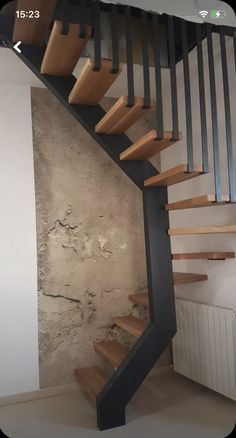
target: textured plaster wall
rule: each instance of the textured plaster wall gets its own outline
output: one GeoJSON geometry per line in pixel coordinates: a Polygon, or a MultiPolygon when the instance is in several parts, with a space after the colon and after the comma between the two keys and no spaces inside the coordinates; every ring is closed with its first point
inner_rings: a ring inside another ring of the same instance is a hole
{"type": "MultiPolygon", "coordinates": [[[[141,192],[101,149],[97,144],[50,93],[48,90],[32,88],[32,105],[37,215],[39,311],[40,387],[52,386],[73,381],[73,371],[75,367],[99,363],[99,359],[93,349],[93,341],[118,338],[126,343],[130,343],[130,338],[112,324],[111,316],[131,313],[137,314],[137,310],[128,300],[129,293],[146,291],[146,274],[142,201],[141,192]]],[[[134,138],[138,138],[152,126],[152,116],[132,129],[129,134],[134,138]]],[[[112,100],[108,97],[104,103],[106,107],[111,106],[112,100]]]]}

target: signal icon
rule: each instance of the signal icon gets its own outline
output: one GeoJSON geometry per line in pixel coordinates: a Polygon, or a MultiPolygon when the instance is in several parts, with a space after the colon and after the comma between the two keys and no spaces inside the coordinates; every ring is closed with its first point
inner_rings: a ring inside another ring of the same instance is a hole
{"type": "Polygon", "coordinates": [[[209,12],[205,10],[203,10],[198,13],[204,18],[208,15],[209,12]]]}

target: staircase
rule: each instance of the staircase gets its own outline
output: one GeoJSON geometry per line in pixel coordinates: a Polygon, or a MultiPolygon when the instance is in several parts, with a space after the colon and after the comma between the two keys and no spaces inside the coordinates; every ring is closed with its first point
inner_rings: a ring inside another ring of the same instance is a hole
{"type": "MultiPolygon", "coordinates": [[[[116,5],[102,5],[98,1],[76,2],[48,0],[46,9],[40,0],[35,0],[41,17],[37,20],[21,19],[16,18],[13,31],[5,32],[1,39],[8,48],[14,50],[14,41],[22,40],[21,53],[17,55],[39,78],[142,192],[144,218],[148,287],[147,294],[131,294],[128,299],[136,306],[148,308],[149,318],[143,319],[130,315],[118,315],[110,319],[116,326],[133,336],[133,345],[130,349],[118,342],[106,340],[94,343],[95,352],[115,369],[110,377],[100,368],[91,364],[86,368],[75,369],[75,377],[96,407],[98,428],[104,430],[125,424],[125,407],[170,343],[176,332],[174,289],[180,285],[207,281],[207,274],[172,272],[172,260],[224,260],[236,257],[233,252],[197,252],[178,254],[171,254],[170,236],[212,233],[236,233],[236,225],[225,225],[190,227],[172,229],[169,225],[169,211],[222,205],[235,202],[234,171],[230,161],[232,154],[232,142],[228,142],[228,163],[230,187],[228,195],[221,195],[217,130],[213,120],[213,139],[215,194],[208,194],[179,201],[168,203],[168,186],[175,185],[194,178],[197,184],[198,178],[208,172],[208,149],[205,130],[206,118],[204,83],[200,83],[201,124],[202,136],[202,163],[194,164],[193,155],[192,127],[190,89],[188,32],[191,26],[191,38],[198,51],[198,73],[201,78],[203,69],[202,50],[202,39],[207,35],[210,61],[212,53],[211,41],[213,29],[199,25],[186,25],[186,21],[165,16],[161,19],[156,15],[142,11],[138,11],[143,38],[143,62],[144,96],[135,95],[131,28],[132,14],[138,13],[129,7],[120,8],[116,5]],[[181,57],[183,61],[187,119],[186,136],[187,161],[160,173],[148,160],[155,155],[171,147],[174,153],[175,144],[183,139],[183,133],[179,131],[178,120],[176,71],[177,49],[174,38],[176,27],[180,30],[182,41],[181,57]],[[158,37],[161,26],[166,28],[169,54],[173,123],[172,130],[164,130],[161,78],[161,49],[158,37]],[[124,70],[119,60],[119,40],[117,30],[118,14],[124,16],[126,49],[127,79],[123,93],[110,110],[106,113],[99,104],[102,98],[124,70]],[[133,144],[126,134],[127,129],[140,120],[150,109],[156,112],[156,126],[133,144]],[[108,14],[111,23],[112,49],[111,59],[102,58],[100,10],[108,14]],[[152,27],[156,85],[156,98],[151,100],[150,85],[148,27],[152,27]],[[91,37],[94,42],[94,54],[86,60],[77,79],[72,74],[91,37]],[[193,40],[193,27],[196,34],[193,40]]],[[[211,94],[213,106],[216,91],[214,85],[214,72],[211,67],[211,94]]],[[[227,71],[225,75],[226,87],[226,113],[230,107],[227,98],[227,71]]],[[[20,0],[21,8],[27,10],[27,0],[20,0]]],[[[221,46],[224,53],[224,35],[221,30],[221,46]]]]}

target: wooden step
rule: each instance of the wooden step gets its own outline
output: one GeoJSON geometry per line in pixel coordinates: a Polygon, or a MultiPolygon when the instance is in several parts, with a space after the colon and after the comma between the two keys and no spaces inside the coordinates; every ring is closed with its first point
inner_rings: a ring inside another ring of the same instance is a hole
{"type": "MultiPolygon", "coordinates": [[[[120,154],[120,160],[143,160],[148,159],[172,145],[177,142],[173,140],[173,131],[165,131],[163,140],[157,140],[158,134],[156,130],[152,130],[135,143],[128,148],[120,154]]],[[[179,140],[182,140],[182,135],[183,134],[179,133],[179,140]]]]}
{"type": "Polygon", "coordinates": [[[118,367],[127,355],[129,351],[129,349],[125,346],[116,341],[103,341],[101,342],[95,342],[94,345],[95,350],[102,358],[106,360],[115,367],[118,367]]]}
{"type": "Polygon", "coordinates": [[[69,32],[66,36],[61,34],[62,28],[62,21],[55,21],[53,27],[43,60],[41,68],[41,73],[43,74],[65,76],[70,76],[72,73],[91,35],[91,27],[87,27],[86,33],[86,37],[83,38],[79,37],[80,29],[80,24],[69,23],[69,32]]]}
{"type": "Polygon", "coordinates": [[[204,195],[187,199],[167,204],[165,206],[166,211],[185,209],[191,208],[195,208],[213,206],[218,206],[226,203],[230,201],[229,195],[222,195],[221,200],[220,202],[216,202],[216,196],[213,194],[206,194],[208,195],[204,195]]]}
{"type": "Polygon", "coordinates": [[[112,61],[103,59],[101,65],[101,69],[98,71],[94,71],[94,58],[89,58],[86,62],[76,83],[71,92],[69,96],[69,103],[73,104],[94,105],[98,104],[108,90],[117,78],[121,72],[121,68],[118,73],[112,73],[112,61]]]}
{"type": "Polygon", "coordinates": [[[13,33],[13,42],[21,41],[22,43],[34,45],[39,46],[43,45],[47,36],[54,12],[57,0],[18,0],[17,5],[17,11],[24,11],[30,15],[26,18],[15,18],[15,21],[13,33]],[[30,18],[32,12],[39,11],[39,18],[30,18]]]}
{"type": "MultiPolygon", "coordinates": [[[[205,281],[209,278],[206,274],[202,274],[184,273],[175,272],[174,274],[173,272],[174,282],[174,286],[178,286],[179,285],[193,283],[198,282],[205,281]]],[[[130,301],[139,306],[148,306],[149,304],[149,300],[148,295],[147,293],[143,293],[141,294],[137,294],[129,295],[129,297],[130,301]]]]}
{"type": "Polygon", "coordinates": [[[195,165],[194,167],[194,171],[192,172],[188,172],[188,168],[187,164],[181,164],[177,166],[152,177],[149,178],[144,181],[144,186],[146,187],[157,186],[168,186],[182,182],[198,176],[201,174],[202,170],[202,166],[200,165],[195,165]]]}
{"type": "Polygon", "coordinates": [[[135,304],[139,306],[144,306],[148,305],[148,295],[145,293],[139,293],[135,294],[132,294],[128,296],[130,301],[135,304]]]}
{"type": "Polygon", "coordinates": [[[92,401],[96,403],[96,398],[105,385],[107,381],[106,377],[98,366],[94,366],[92,367],[80,368],[75,370],[75,375],[76,379],[80,384],[83,389],[87,394],[92,401]]]}
{"type": "Polygon", "coordinates": [[[139,306],[147,306],[149,305],[149,301],[148,294],[146,293],[139,293],[137,294],[133,294],[129,295],[129,300],[133,303],[139,306]]]}
{"type": "Polygon", "coordinates": [[[235,253],[233,252],[197,252],[195,253],[180,253],[172,254],[172,260],[201,260],[199,259],[206,260],[223,260],[235,258],[235,253]]]}
{"type": "Polygon", "coordinates": [[[173,274],[174,278],[174,285],[176,286],[184,284],[192,283],[196,282],[205,281],[209,278],[208,277],[206,274],[185,273],[176,272],[173,274]]]}
{"type": "Polygon", "coordinates": [[[146,328],[148,324],[148,322],[139,318],[129,315],[131,316],[115,317],[114,316],[113,321],[116,325],[125,330],[131,334],[137,337],[141,336],[141,335],[146,328]]]}
{"type": "MultiPolygon", "coordinates": [[[[136,97],[134,106],[128,107],[128,96],[121,96],[120,98],[100,121],[95,128],[95,133],[119,134],[123,133],[135,123],[145,115],[150,108],[144,109],[144,97],[136,97]]],[[[153,102],[151,107],[153,109],[153,102]]]]}
{"type": "Polygon", "coordinates": [[[169,229],[168,233],[170,236],[181,235],[190,235],[211,234],[232,233],[236,233],[236,225],[219,225],[215,226],[211,226],[193,227],[177,228],[173,229],[169,229]]]}

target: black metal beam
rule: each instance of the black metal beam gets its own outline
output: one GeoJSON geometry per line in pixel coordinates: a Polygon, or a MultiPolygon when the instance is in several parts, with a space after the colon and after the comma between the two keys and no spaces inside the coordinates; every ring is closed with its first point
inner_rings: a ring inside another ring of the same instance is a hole
{"type": "Polygon", "coordinates": [[[214,167],[215,191],[216,197],[216,201],[220,203],[222,194],[221,191],[221,181],[220,162],[219,145],[218,122],[216,90],[215,70],[214,61],[214,57],[212,35],[212,29],[209,23],[206,25],[207,29],[207,39],[208,51],[209,73],[210,87],[211,105],[212,127],[213,145],[214,167]]]}
{"type": "Polygon", "coordinates": [[[203,172],[206,173],[209,171],[208,143],[207,127],[206,108],[206,97],[205,88],[204,65],[203,58],[202,39],[203,35],[202,30],[202,24],[196,24],[197,46],[198,70],[199,95],[200,109],[201,130],[202,150],[202,156],[203,172]]]}
{"type": "Polygon", "coordinates": [[[125,8],[125,30],[126,52],[127,72],[128,94],[128,106],[132,107],[135,103],[134,81],[133,60],[133,56],[132,35],[132,26],[131,11],[131,7],[127,6],[125,8]]]}
{"type": "Polygon", "coordinates": [[[111,26],[112,46],[112,63],[113,61],[112,73],[118,73],[120,67],[119,54],[119,45],[118,24],[118,6],[112,3],[111,8],[111,26]]]}
{"type": "Polygon", "coordinates": [[[175,47],[175,37],[174,20],[174,16],[168,16],[168,30],[169,52],[170,73],[171,81],[171,96],[172,116],[173,136],[173,140],[178,140],[179,136],[179,131],[178,110],[178,104],[177,87],[176,68],[176,64],[175,60],[176,56],[175,47]]]}
{"type": "Polygon", "coordinates": [[[224,99],[225,119],[226,137],[227,153],[228,175],[229,186],[230,202],[236,202],[235,183],[235,170],[233,152],[232,130],[231,115],[231,110],[229,88],[229,84],[228,69],[227,60],[226,47],[225,36],[223,28],[221,26],[220,31],[220,41],[221,51],[222,73],[223,79],[224,99]]]}
{"type": "Polygon", "coordinates": [[[168,203],[167,188],[165,187],[144,188],[143,195],[144,223],[146,252],[149,302],[149,309],[151,322],[156,323],[164,327],[171,327],[174,331],[175,327],[175,314],[174,291],[174,285],[172,267],[170,239],[168,235],[169,223],[169,216],[164,207],[168,203]]]}
{"type": "Polygon", "coordinates": [[[143,63],[143,73],[144,95],[144,108],[149,108],[151,103],[150,88],[150,81],[149,60],[149,34],[148,15],[146,11],[142,11],[141,14],[141,27],[142,41],[143,63]]]}
{"type": "Polygon", "coordinates": [[[181,36],[182,40],[183,60],[184,79],[185,101],[186,125],[187,146],[188,166],[188,171],[191,172],[194,170],[193,141],[192,115],[191,93],[190,76],[189,66],[188,45],[187,23],[181,18],[181,36]]]}
{"type": "Polygon", "coordinates": [[[157,129],[157,139],[159,140],[163,139],[164,135],[164,131],[163,108],[162,86],[161,69],[161,55],[160,42],[159,37],[160,33],[159,16],[153,13],[152,18],[153,44],[154,50],[155,75],[156,95],[156,111],[157,121],[156,125],[157,129]]]}

